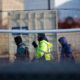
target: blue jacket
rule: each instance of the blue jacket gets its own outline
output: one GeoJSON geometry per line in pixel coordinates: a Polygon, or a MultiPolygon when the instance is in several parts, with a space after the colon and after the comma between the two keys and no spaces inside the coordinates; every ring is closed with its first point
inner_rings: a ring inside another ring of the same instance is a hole
{"type": "Polygon", "coordinates": [[[65,44],[67,45],[62,46],[61,53],[61,60],[64,60],[66,58],[64,57],[69,58],[71,59],[72,51],[71,46],[69,44],[65,44]]]}

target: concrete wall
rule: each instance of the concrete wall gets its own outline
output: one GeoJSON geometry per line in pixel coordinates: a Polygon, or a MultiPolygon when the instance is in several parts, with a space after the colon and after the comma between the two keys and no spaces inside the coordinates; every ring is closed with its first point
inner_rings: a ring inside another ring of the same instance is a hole
{"type": "MultiPolygon", "coordinates": [[[[2,23],[1,18],[2,20],[2,14],[0,13],[0,26],[2,23]]],[[[2,6],[2,0],[0,0],[0,10],[1,12],[2,6]]]]}
{"type": "Polygon", "coordinates": [[[0,0],[0,12],[2,8],[2,0],[0,0]]]}
{"type": "Polygon", "coordinates": [[[2,13],[3,24],[2,22],[3,25],[8,23],[8,21],[6,20],[8,16],[8,15],[7,11],[18,10],[24,10],[24,1],[22,0],[2,0],[2,11],[6,11],[2,13]]]}
{"type": "MultiPolygon", "coordinates": [[[[2,12],[0,12],[1,18],[0,17],[2,24],[1,22],[0,29],[9,29],[9,19],[8,12],[14,10],[24,10],[24,0],[0,0],[0,10],[4,11],[2,12]]],[[[9,52],[9,47],[11,43],[10,41],[9,43],[9,38],[10,38],[9,34],[1,33],[0,34],[0,54],[9,53],[10,51],[9,52]]]]}
{"type": "Polygon", "coordinates": [[[24,8],[24,1],[22,0],[2,0],[2,10],[4,11],[17,10],[23,10],[24,8]]]}
{"type": "MultiPolygon", "coordinates": [[[[9,24],[13,27],[19,26],[22,27],[27,26],[29,30],[48,30],[55,29],[57,24],[56,23],[56,19],[57,15],[56,17],[56,11],[52,11],[44,10],[46,11],[42,10],[38,11],[34,10],[36,11],[24,11],[26,12],[22,11],[24,12],[11,13],[9,14],[11,14],[10,19],[10,21],[13,21],[9,24]],[[18,13],[20,14],[20,18],[17,18],[17,14],[18,13]],[[16,17],[14,17],[15,15],[16,17]]],[[[28,35],[21,35],[23,40],[25,43],[29,48],[30,54],[31,52],[30,57],[33,58],[34,53],[34,49],[32,45],[33,40],[37,40],[37,34],[30,34],[28,35]]],[[[56,35],[57,34],[51,34],[53,33],[48,34],[46,33],[47,36],[50,42],[51,42],[54,44],[54,48],[53,48],[56,53],[56,35]],[[55,43],[53,43],[54,41],[55,43]]],[[[15,45],[13,37],[15,36],[10,36],[10,41],[8,42],[11,42],[10,47],[9,45],[10,53],[15,53],[16,51],[16,45],[15,45]]]]}

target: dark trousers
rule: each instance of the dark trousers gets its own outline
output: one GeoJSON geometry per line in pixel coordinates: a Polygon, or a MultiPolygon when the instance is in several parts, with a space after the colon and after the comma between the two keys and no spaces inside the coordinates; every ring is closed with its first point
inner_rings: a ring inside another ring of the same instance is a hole
{"type": "Polygon", "coordinates": [[[42,62],[46,61],[44,56],[43,56],[39,58],[33,57],[35,58],[31,61],[36,62],[42,62]]]}

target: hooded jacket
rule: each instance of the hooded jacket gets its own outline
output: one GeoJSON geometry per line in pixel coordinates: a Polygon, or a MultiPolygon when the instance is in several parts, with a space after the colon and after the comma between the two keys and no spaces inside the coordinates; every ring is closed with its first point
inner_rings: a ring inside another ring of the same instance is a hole
{"type": "Polygon", "coordinates": [[[43,55],[45,58],[45,60],[51,60],[51,58],[50,47],[51,49],[53,45],[49,42],[45,40],[40,40],[42,41],[39,41],[38,47],[36,49],[36,55],[35,53],[36,58],[41,58],[43,55]]]}

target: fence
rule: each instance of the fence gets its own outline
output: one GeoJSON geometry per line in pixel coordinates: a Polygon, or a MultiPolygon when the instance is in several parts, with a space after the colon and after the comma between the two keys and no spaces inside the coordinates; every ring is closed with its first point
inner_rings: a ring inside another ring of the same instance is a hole
{"type": "MultiPolygon", "coordinates": [[[[79,38],[80,33],[79,29],[70,31],[71,30],[64,30],[60,31],[62,32],[61,34],[58,30],[58,33],[56,29],[58,28],[58,20],[62,19],[63,18],[65,19],[67,16],[69,16],[71,15],[66,15],[62,16],[64,17],[60,17],[60,15],[65,14],[59,11],[65,11],[63,10],[40,10],[36,11],[11,11],[7,13],[8,12],[3,12],[3,16],[2,17],[3,20],[1,25],[1,29],[18,30],[25,30],[26,32],[27,33],[22,33],[23,31],[20,33],[19,34],[17,30],[17,33],[12,33],[12,31],[9,33],[0,33],[0,53],[1,55],[6,54],[7,57],[7,54],[10,54],[10,56],[14,56],[12,55],[16,53],[16,46],[14,41],[14,37],[18,35],[19,35],[22,37],[24,44],[25,42],[28,47],[29,47],[30,55],[31,60],[34,56],[34,49],[31,44],[33,40],[37,40],[37,36],[36,32],[35,34],[29,32],[28,34],[27,31],[30,30],[45,30],[47,31],[44,31],[47,37],[52,44],[53,42],[54,47],[53,45],[53,53],[55,53],[55,60],[59,60],[60,56],[60,52],[59,47],[60,49],[60,43],[59,45],[58,40],[61,36],[65,36],[70,44],[71,44],[73,50],[73,54],[77,62],[78,60],[79,62],[80,56],[80,49],[79,51],[80,46],[79,42],[80,40],[80,36],[79,38]],[[48,33],[49,31],[46,30],[53,30],[51,31],[49,32],[51,33],[48,33]],[[65,16],[66,16],[65,18],[64,16],[65,16]]],[[[73,12],[76,14],[76,11],[73,12]]],[[[5,31],[6,30],[2,31],[5,32],[5,31]]],[[[68,13],[71,14],[73,13],[68,13]]],[[[79,28],[78,26],[77,28],[79,28]]],[[[32,31],[34,32],[36,31],[32,31]]]]}

